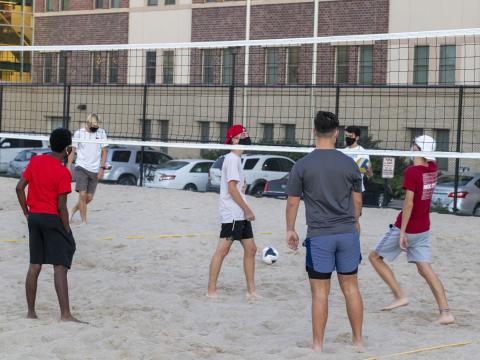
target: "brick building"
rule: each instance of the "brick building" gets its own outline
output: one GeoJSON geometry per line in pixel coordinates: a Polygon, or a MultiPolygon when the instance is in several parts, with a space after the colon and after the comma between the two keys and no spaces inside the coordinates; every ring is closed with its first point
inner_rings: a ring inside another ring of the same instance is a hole
{"type": "MultiPolygon", "coordinates": [[[[129,0],[35,0],[35,12],[34,45],[82,45],[105,44],[128,44],[129,0]]],[[[44,53],[33,57],[33,82],[46,83],[62,83],[66,81],[73,83],[127,83],[127,58],[125,52],[90,52],[86,51],[71,53],[44,53]]]]}

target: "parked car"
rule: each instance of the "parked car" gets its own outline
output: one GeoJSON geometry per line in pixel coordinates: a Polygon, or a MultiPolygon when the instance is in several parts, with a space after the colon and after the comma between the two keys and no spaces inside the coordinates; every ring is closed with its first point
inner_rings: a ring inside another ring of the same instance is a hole
{"type": "MultiPolygon", "coordinates": [[[[108,148],[106,167],[102,181],[107,182],[112,182],[123,185],[136,185],[140,175],[140,165],[141,149],[134,147],[125,147],[113,146],[108,148]]],[[[155,168],[173,159],[170,156],[158,150],[152,148],[144,149],[144,163],[145,169],[155,168]]]]}
{"type": "Polygon", "coordinates": [[[14,159],[10,162],[7,171],[7,175],[15,177],[21,177],[32,157],[43,154],[51,153],[51,149],[47,148],[42,149],[29,149],[20,151],[14,159]]]}
{"type": "MultiPolygon", "coordinates": [[[[283,177],[289,173],[295,163],[292,159],[284,156],[270,155],[249,154],[242,157],[243,168],[247,184],[247,194],[256,196],[260,196],[263,192],[265,185],[268,181],[279,179],[283,177]]],[[[220,186],[221,171],[223,164],[224,156],[220,156],[215,162],[210,169],[209,174],[209,181],[207,187],[207,191],[212,191],[219,192],[220,186]]]]}
{"type": "Polygon", "coordinates": [[[180,160],[171,160],[162,165],[151,174],[147,175],[144,184],[147,187],[153,187],[175,189],[180,189],[192,191],[206,191],[206,189],[208,178],[208,172],[213,163],[211,160],[201,160],[184,159],[180,160]]]}
{"type": "MultiPolygon", "coordinates": [[[[467,215],[480,216],[480,173],[465,172],[460,174],[457,193],[457,214],[467,215]]],[[[449,174],[438,177],[437,184],[432,197],[431,208],[432,210],[454,212],[455,177],[453,174],[449,174]]]]}
{"type": "Polygon", "coordinates": [[[48,141],[34,140],[19,139],[7,138],[0,138],[0,172],[7,172],[9,167],[9,163],[16,158],[16,157],[21,151],[30,149],[35,148],[35,149],[48,148],[48,141]]]}
{"type": "MultiPolygon", "coordinates": [[[[365,181],[365,190],[362,195],[363,203],[364,206],[384,207],[390,203],[392,199],[392,191],[390,187],[387,187],[387,191],[385,193],[385,188],[383,184],[377,183],[373,181],[365,181]]],[[[263,196],[285,199],[287,198],[286,189],[288,182],[288,175],[285,175],[283,178],[267,182],[263,192],[263,196]]]]}

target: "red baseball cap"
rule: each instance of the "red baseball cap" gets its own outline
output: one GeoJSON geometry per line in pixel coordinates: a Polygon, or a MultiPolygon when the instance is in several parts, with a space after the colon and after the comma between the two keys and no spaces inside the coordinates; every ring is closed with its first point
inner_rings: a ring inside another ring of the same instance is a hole
{"type": "Polygon", "coordinates": [[[228,129],[226,137],[225,144],[230,144],[230,142],[232,139],[232,138],[245,132],[246,132],[246,128],[241,125],[237,124],[232,126],[228,129]]]}

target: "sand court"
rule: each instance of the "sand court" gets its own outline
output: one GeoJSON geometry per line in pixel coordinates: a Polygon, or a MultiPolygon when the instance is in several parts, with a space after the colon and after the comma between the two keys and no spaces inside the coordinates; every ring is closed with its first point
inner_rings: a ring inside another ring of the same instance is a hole
{"type": "MultiPolygon", "coordinates": [[[[207,299],[205,295],[208,277],[208,264],[218,240],[219,225],[216,194],[100,185],[95,199],[89,208],[89,225],[72,225],[77,248],[69,278],[72,313],[90,325],[58,324],[59,310],[53,284],[53,269],[46,264],[39,279],[37,302],[38,321],[24,319],[26,312],[24,283],[28,262],[28,231],[14,193],[15,179],[0,178],[0,302],[0,358],[25,360],[36,359],[112,359],[357,359],[378,358],[419,349],[427,349],[422,352],[396,355],[390,358],[441,359],[475,359],[480,351],[480,320],[478,302],[480,282],[479,238],[480,222],[478,218],[431,214],[433,265],[444,283],[456,324],[446,327],[434,324],[437,314],[435,302],[426,284],[416,273],[416,266],[407,264],[404,254],[392,266],[410,301],[410,305],[392,312],[379,311],[391,300],[390,292],[367,261],[368,252],[394,219],[398,211],[387,209],[365,209],[362,219],[362,254],[364,259],[360,267],[360,285],[365,304],[364,332],[366,351],[358,354],[350,345],[350,330],[344,302],[335,277],[332,284],[324,355],[314,354],[311,349],[310,292],[304,266],[305,251],[291,252],[285,244],[284,221],[285,204],[284,200],[247,198],[256,216],[254,231],[258,248],[256,280],[262,300],[246,300],[241,245],[235,244],[226,259],[219,278],[219,299],[207,299]],[[260,250],[269,244],[279,251],[279,262],[269,267],[261,261],[260,250]],[[437,347],[467,342],[462,346],[437,347]]],[[[306,230],[303,206],[296,227],[303,237],[306,230]]],[[[73,205],[77,195],[71,194],[68,206],[73,205]]]]}

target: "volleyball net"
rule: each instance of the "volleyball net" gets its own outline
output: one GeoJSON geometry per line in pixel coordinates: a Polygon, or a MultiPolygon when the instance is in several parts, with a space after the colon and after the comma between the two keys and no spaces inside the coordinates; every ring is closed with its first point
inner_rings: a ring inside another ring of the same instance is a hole
{"type": "Polygon", "coordinates": [[[437,141],[437,156],[446,170],[450,167],[448,158],[464,159],[469,164],[480,156],[480,29],[286,39],[193,43],[63,46],[1,47],[1,58],[18,57],[24,59],[16,82],[0,83],[0,137],[40,139],[61,125],[73,131],[84,126],[89,113],[96,112],[110,139],[110,144],[155,146],[167,149],[188,149],[189,154],[228,148],[223,143],[228,127],[232,124],[243,124],[252,136],[254,151],[309,152],[314,142],[313,117],[318,110],[332,111],[338,115],[341,126],[337,146],[344,147],[344,129],[353,124],[361,129],[361,143],[371,155],[405,156],[413,138],[421,134],[432,135],[437,141]]]}

